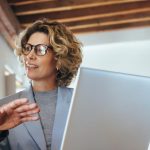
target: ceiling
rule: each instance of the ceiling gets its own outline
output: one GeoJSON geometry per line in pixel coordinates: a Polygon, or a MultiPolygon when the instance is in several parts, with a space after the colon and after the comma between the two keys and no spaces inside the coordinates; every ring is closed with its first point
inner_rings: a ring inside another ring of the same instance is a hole
{"type": "Polygon", "coordinates": [[[45,17],[51,20],[56,20],[65,24],[76,34],[80,34],[92,32],[97,32],[120,29],[133,28],[141,27],[146,26],[150,26],[150,0],[6,0],[0,0],[0,30],[1,32],[7,40],[10,45],[11,38],[15,36],[20,30],[26,27],[36,20],[45,17]]]}

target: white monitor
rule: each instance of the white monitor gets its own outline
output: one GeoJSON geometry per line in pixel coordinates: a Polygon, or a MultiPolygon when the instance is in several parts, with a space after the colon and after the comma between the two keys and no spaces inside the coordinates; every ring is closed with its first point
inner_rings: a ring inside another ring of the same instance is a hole
{"type": "Polygon", "coordinates": [[[150,141],[150,78],[113,72],[85,68],[81,68],[78,83],[73,95],[66,126],[62,144],[61,146],[61,150],[150,150],[150,148],[148,149],[150,141]]]}

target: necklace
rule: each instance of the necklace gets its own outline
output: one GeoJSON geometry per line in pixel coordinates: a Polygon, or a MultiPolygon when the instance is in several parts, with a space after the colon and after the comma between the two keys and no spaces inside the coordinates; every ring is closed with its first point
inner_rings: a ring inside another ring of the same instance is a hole
{"type": "Polygon", "coordinates": [[[36,102],[35,93],[33,89],[32,82],[31,85],[32,94],[34,102],[36,102]]]}

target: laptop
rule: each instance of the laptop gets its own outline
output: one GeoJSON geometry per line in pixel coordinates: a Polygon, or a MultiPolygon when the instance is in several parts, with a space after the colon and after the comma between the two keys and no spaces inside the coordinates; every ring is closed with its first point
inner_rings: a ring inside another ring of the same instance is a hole
{"type": "Polygon", "coordinates": [[[67,121],[61,146],[61,150],[150,150],[149,144],[150,142],[150,78],[146,77],[139,76],[120,73],[108,71],[92,69],[88,68],[81,68],[78,80],[77,85],[74,91],[67,121]]]}

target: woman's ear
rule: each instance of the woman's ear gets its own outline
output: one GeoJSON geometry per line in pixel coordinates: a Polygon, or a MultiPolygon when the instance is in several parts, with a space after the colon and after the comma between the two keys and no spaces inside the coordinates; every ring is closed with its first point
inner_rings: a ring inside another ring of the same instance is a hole
{"type": "Polygon", "coordinates": [[[61,66],[61,62],[60,59],[56,58],[56,69],[57,71],[60,70],[61,66]]]}

